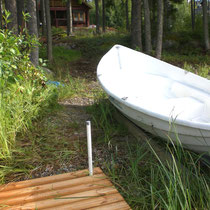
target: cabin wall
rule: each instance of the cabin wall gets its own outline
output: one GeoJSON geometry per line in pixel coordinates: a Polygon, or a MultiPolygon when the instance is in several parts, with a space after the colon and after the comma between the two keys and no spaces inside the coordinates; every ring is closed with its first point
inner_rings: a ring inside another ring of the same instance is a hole
{"type": "MultiPolygon", "coordinates": [[[[51,19],[52,25],[57,27],[62,26],[67,26],[67,11],[66,4],[61,1],[63,0],[50,0],[50,7],[51,19]]],[[[72,0],[72,4],[73,20],[73,27],[88,27],[89,25],[89,9],[90,9],[86,4],[82,3],[83,4],[78,4],[77,0],[72,0]]]]}

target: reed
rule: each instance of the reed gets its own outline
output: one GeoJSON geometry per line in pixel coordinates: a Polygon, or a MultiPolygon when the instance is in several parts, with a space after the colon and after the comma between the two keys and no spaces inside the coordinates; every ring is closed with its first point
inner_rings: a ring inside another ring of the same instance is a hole
{"type": "Polygon", "coordinates": [[[209,169],[200,166],[200,156],[185,150],[181,147],[174,144],[166,145],[166,148],[171,155],[172,159],[171,165],[167,166],[162,162],[153,149],[152,153],[148,152],[145,146],[140,145],[138,142],[131,144],[127,142],[128,152],[128,157],[117,169],[107,163],[108,171],[116,185],[123,194],[125,198],[132,207],[134,209],[210,209],[210,179],[208,175],[209,169]]]}

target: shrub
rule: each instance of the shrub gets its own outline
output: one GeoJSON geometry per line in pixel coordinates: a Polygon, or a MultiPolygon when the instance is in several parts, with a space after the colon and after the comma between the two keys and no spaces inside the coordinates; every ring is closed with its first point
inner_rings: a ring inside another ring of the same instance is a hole
{"type": "MultiPolygon", "coordinates": [[[[5,29],[0,31],[0,149],[0,159],[11,157],[12,151],[15,145],[15,141],[17,133],[29,127],[33,119],[37,117],[41,110],[47,107],[56,100],[56,92],[53,87],[46,87],[45,82],[46,78],[39,68],[36,68],[30,61],[30,56],[29,58],[30,51],[37,42],[34,38],[28,35],[27,30],[24,29],[20,35],[16,36],[10,30],[5,29]]],[[[6,24],[9,16],[9,12],[5,11],[5,20],[6,24]]]]}

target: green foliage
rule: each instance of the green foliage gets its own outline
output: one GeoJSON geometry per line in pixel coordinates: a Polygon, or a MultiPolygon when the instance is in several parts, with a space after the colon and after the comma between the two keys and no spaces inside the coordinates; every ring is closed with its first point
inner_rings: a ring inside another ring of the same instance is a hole
{"type": "Polygon", "coordinates": [[[207,78],[209,74],[209,66],[205,64],[203,65],[193,65],[186,63],[184,63],[184,67],[183,68],[193,73],[195,73],[203,77],[207,78]]]}
{"type": "MultiPolygon", "coordinates": [[[[12,84],[17,83],[22,83],[26,80],[30,80],[34,83],[39,83],[45,79],[44,75],[30,63],[29,54],[33,47],[33,45],[37,44],[37,40],[34,38],[28,35],[27,31],[25,30],[18,36],[13,35],[12,31],[5,30],[0,31],[0,88],[4,88],[12,84]]],[[[9,12],[5,11],[5,19],[6,25],[8,22],[9,12]]]]}
{"type": "Polygon", "coordinates": [[[54,27],[53,25],[52,30],[52,35],[53,39],[54,37],[58,38],[62,38],[67,36],[66,31],[62,28],[58,27],[54,27]]]}
{"type": "Polygon", "coordinates": [[[181,67],[183,68],[184,67],[184,63],[186,63],[197,66],[196,68],[200,68],[200,66],[210,65],[210,62],[209,57],[210,56],[201,54],[200,50],[195,50],[193,51],[188,49],[180,50],[180,52],[178,52],[178,48],[176,53],[175,49],[173,53],[173,51],[163,52],[163,54],[162,59],[165,61],[181,67]]]}
{"type": "Polygon", "coordinates": [[[96,56],[98,57],[104,55],[113,45],[117,44],[121,44],[125,46],[130,46],[130,36],[129,34],[114,32],[115,33],[111,33],[103,34],[99,36],[92,36],[75,39],[75,43],[77,44],[81,51],[82,55],[89,58],[93,58],[96,56]]]}
{"type": "MultiPolygon", "coordinates": [[[[23,131],[30,127],[33,120],[38,117],[40,113],[44,112],[51,104],[56,102],[57,92],[51,87],[43,87],[46,79],[40,68],[35,68],[31,62],[29,57],[30,51],[37,42],[33,37],[29,36],[27,30],[24,29],[20,35],[16,36],[11,32],[6,29],[0,31],[0,117],[0,160],[2,159],[11,158],[13,149],[14,149],[16,142],[16,136],[18,132],[23,131]]],[[[8,24],[7,18],[9,17],[9,13],[5,10],[5,23],[8,24]]],[[[26,14],[24,18],[28,18],[26,14]]]]}
{"type": "MultiPolygon", "coordinates": [[[[111,27],[113,27],[117,29],[125,28],[126,24],[125,11],[125,1],[123,0],[107,0],[109,1],[105,1],[106,19],[106,26],[111,27]]],[[[90,10],[90,22],[91,24],[95,24],[95,6],[93,2],[92,3],[93,9],[90,10]]],[[[131,1],[129,1],[129,17],[130,15],[131,5],[131,1]]],[[[102,23],[102,16],[100,11],[99,15],[100,13],[100,23],[102,23]]],[[[102,8],[102,6],[100,3],[99,5],[99,9],[101,12],[102,8]]]]}
{"type": "MultiPolygon", "coordinates": [[[[195,18],[195,27],[193,31],[192,28],[192,21],[190,4],[185,1],[181,4],[176,5],[176,11],[177,9],[176,15],[171,24],[171,31],[174,35],[174,39],[179,42],[180,46],[180,48],[183,48],[183,44],[185,44],[187,47],[187,43],[189,46],[191,42],[196,41],[200,42],[202,45],[203,35],[203,21],[202,12],[200,13],[196,13],[195,18]]],[[[210,32],[210,27],[209,30],[210,32]]]]}
{"type": "MultiPolygon", "coordinates": [[[[78,50],[67,49],[68,45],[68,44],[67,42],[66,46],[54,46],[53,49],[53,54],[54,60],[50,63],[47,64],[50,69],[52,70],[55,75],[56,78],[59,79],[65,78],[68,71],[70,67],[70,62],[72,62],[80,59],[81,57],[81,52],[78,50]]],[[[40,56],[43,60],[47,59],[47,51],[46,46],[41,46],[40,49],[40,56]]]]}

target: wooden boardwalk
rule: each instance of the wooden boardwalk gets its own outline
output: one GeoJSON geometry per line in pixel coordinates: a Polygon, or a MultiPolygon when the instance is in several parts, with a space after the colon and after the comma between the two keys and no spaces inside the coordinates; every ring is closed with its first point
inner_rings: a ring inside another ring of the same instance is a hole
{"type": "Polygon", "coordinates": [[[26,210],[33,209],[55,209],[59,210],[68,209],[98,209],[102,210],[125,209],[130,209],[130,208],[123,198],[108,179],[105,175],[100,168],[94,168],[94,176],[88,176],[88,170],[84,170],[75,172],[52,176],[23,181],[19,182],[9,183],[9,184],[0,186],[0,209],[4,209],[15,210],[22,209],[26,210]]]}

